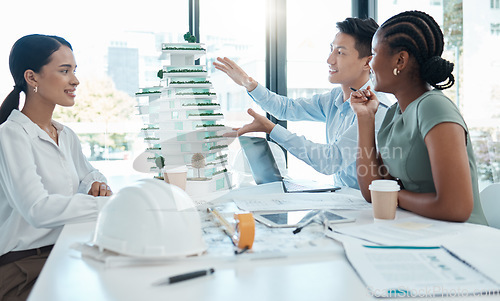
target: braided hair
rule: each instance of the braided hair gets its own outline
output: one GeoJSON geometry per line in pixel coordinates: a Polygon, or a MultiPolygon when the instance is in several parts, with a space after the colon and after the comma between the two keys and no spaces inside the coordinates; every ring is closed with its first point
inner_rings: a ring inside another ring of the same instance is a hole
{"type": "Polygon", "coordinates": [[[420,77],[435,88],[441,90],[449,88],[454,84],[455,80],[452,73],[454,64],[442,58],[444,43],[443,34],[439,26],[431,16],[423,12],[417,11],[406,11],[392,17],[385,22],[380,27],[381,31],[383,28],[382,38],[395,52],[404,50],[414,56],[420,68],[420,77]]]}

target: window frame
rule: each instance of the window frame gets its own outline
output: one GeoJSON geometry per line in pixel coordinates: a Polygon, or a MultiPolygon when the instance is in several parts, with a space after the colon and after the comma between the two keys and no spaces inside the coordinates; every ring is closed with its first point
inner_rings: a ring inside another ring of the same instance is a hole
{"type": "MultiPolygon", "coordinates": [[[[265,62],[266,74],[266,88],[273,92],[283,96],[287,96],[287,76],[286,69],[280,66],[286,66],[287,58],[287,43],[286,39],[287,33],[286,8],[287,0],[268,0],[267,5],[266,32],[266,58],[265,62]]],[[[378,0],[351,0],[352,10],[352,17],[372,18],[377,20],[377,14],[378,0]]],[[[199,0],[189,0],[189,30],[192,35],[196,36],[198,42],[200,42],[200,22],[199,18],[200,14],[200,9],[199,0]]],[[[278,119],[266,112],[266,117],[275,123],[287,128],[287,121],[278,119]]],[[[288,167],[288,154],[286,150],[282,148],[285,153],[285,159],[288,167]]],[[[267,140],[271,140],[268,133],[266,136],[267,140]]],[[[199,59],[196,63],[199,64],[199,59]]]]}

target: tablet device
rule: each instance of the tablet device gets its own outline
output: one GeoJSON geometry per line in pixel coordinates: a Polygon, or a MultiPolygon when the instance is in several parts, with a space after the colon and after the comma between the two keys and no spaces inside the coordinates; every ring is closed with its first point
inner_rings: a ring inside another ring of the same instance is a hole
{"type": "Polygon", "coordinates": [[[323,218],[327,220],[329,224],[335,223],[354,222],[356,219],[345,217],[328,210],[295,210],[293,211],[281,211],[253,212],[254,218],[261,223],[269,227],[283,228],[286,227],[299,227],[305,225],[316,217],[320,222],[323,218]],[[318,216],[321,212],[322,216],[318,216]]]}

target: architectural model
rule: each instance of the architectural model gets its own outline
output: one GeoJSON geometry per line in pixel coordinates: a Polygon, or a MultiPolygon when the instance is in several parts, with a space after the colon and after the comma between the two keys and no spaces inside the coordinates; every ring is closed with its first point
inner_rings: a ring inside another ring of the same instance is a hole
{"type": "Polygon", "coordinates": [[[161,80],[160,85],[156,87],[143,88],[136,95],[139,113],[143,118],[144,126],[141,130],[141,135],[148,146],[147,151],[152,155],[147,159],[156,163],[150,170],[162,178],[161,167],[170,168],[186,166],[188,170],[186,192],[191,195],[198,195],[227,189],[231,186],[229,173],[227,169],[228,145],[231,140],[222,135],[229,130],[223,124],[224,117],[220,110],[216,93],[212,91],[212,84],[209,79],[205,65],[196,65],[194,61],[205,55],[206,51],[202,43],[163,43],[161,60],[167,62],[157,74],[161,80]]]}

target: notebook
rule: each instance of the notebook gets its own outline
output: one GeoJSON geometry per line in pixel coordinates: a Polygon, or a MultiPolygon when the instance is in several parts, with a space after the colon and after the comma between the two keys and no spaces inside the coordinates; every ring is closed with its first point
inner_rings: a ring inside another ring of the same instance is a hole
{"type": "Polygon", "coordinates": [[[240,136],[238,139],[249,164],[254,179],[257,184],[271,183],[279,181],[282,182],[284,191],[288,193],[307,192],[321,192],[334,191],[341,188],[308,180],[295,180],[283,178],[280,172],[269,145],[266,138],[246,136],[240,136]]]}

